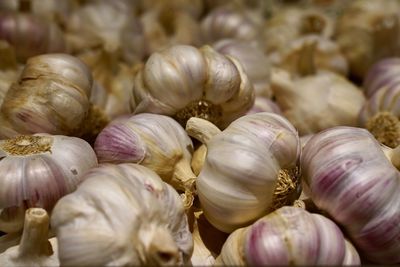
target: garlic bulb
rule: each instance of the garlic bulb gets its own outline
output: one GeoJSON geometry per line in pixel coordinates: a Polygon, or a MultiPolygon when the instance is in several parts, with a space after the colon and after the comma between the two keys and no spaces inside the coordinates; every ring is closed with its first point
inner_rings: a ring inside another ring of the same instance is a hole
{"type": "Polygon", "coordinates": [[[49,217],[46,211],[40,208],[31,208],[26,211],[24,223],[24,228],[20,244],[10,248],[3,253],[0,254],[0,266],[59,266],[57,246],[57,240],[55,237],[48,240],[49,224],[49,217]]]}
{"type": "Polygon", "coordinates": [[[310,34],[296,39],[283,49],[279,56],[278,66],[286,70],[294,75],[299,74],[301,75],[306,72],[309,64],[314,64],[316,70],[328,70],[342,75],[347,77],[348,71],[348,66],[347,59],[345,58],[337,44],[331,40],[325,37],[317,35],[310,34]],[[311,60],[314,62],[307,62],[311,60]]]}
{"type": "Polygon", "coordinates": [[[356,126],[358,114],[365,102],[365,98],[361,90],[345,78],[332,72],[321,72],[313,75],[292,79],[289,73],[283,70],[276,69],[271,74],[271,87],[274,93],[277,102],[286,118],[294,125],[301,135],[319,132],[320,130],[339,125],[356,126]]]}
{"type": "Polygon", "coordinates": [[[393,87],[400,83],[400,58],[396,57],[388,58],[379,61],[372,66],[368,71],[363,82],[363,87],[365,91],[364,91],[367,97],[371,97],[378,90],[382,87],[393,87]]]}
{"type": "Polygon", "coordinates": [[[269,112],[276,113],[282,115],[284,115],[283,114],[280,108],[277,104],[277,103],[270,99],[265,97],[259,96],[258,95],[255,99],[255,101],[253,107],[245,114],[250,114],[262,112],[269,112]]]}
{"type": "Polygon", "coordinates": [[[58,241],[60,262],[62,266],[123,266],[140,265],[144,266],[175,265],[187,264],[190,260],[193,248],[193,241],[190,233],[186,216],[179,196],[173,188],[162,181],[156,173],[145,167],[135,164],[103,164],[86,174],[84,180],[75,192],[64,197],[57,202],[51,217],[51,225],[55,230],[58,241]]]}
{"type": "Polygon", "coordinates": [[[44,133],[83,136],[93,134],[94,135],[100,130],[95,128],[102,128],[107,123],[107,119],[103,113],[97,108],[90,104],[89,100],[92,84],[92,75],[86,65],[76,57],[65,54],[43,54],[29,59],[22,72],[17,83],[13,84],[7,93],[2,104],[1,109],[0,118],[2,122],[0,129],[0,136],[8,138],[17,134],[28,134],[46,132],[44,133]]]}
{"type": "Polygon", "coordinates": [[[188,45],[177,45],[157,53],[153,53],[142,68],[136,75],[133,91],[134,97],[130,103],[135,113],[155,113],[173,116],[184,125],[190,117],[201,117],[214,122],[222,128],[249,110],[253,104],[255,95],[253,87],[239,62],[232,58],[218,53],[207,45],[199,49],[188,45]]]}
{"type": "Polygon", "coordinates": [[[196,177],[193,173],[190,166],[191,156],[193,150],[193,145],[191,140],[182,127],[173,119],[165,115],[143,113],[112,123],[101,131],[95,141],[94,148],[100,163],[106,162],[113,163],[137,163],[147,167],[154,171],[166,182],[171,184],[177,189],[186,192],[185,207],[191,206],[193,199],[192,194],[194,190],[193,186],[196,177]]]}
{"type": "Polygon", "coordinates": [[[87,142],[79,138],[57,135],[36,134],[34,135],[21,135],[14,138],[0,141],[0,172],[3,173],[0,183],[0,230],[4,232],[15,232],[22,229],[25,210],[30,207],[40,207],[45,209],[50,212],[57,200],[63,196],[73,191],[81,180],[84,172],[97,165],[97,159],[94,151],[87,142]]]}
{"type": "Polygon", "coordinates": [[[10,43],[15,49],[15,54],[19,62],[25,63],[28,58],[45,53],[56,53],[66,52],[67,50],[63,34],[56,23],[47,21],[36,15],[26,13],[6,12],[0,12],[0,40],[4,40],[10,43]]]}
{"type": "Polygon", "coordinates": [[[335,38],[341,48],[349,63],[351,74],[357,78],[362,79],[372,64],[383,58],[398,55],[400,51],[399,24],[399,15],[400,5],[398,1],[394,0],[384,0],[380,1],[368,0],[357,0],[351,2],[343,11],[342,15],[338,19],[336,26],[336,31],[335,38]]]}
{"type": "Polygon", "coordinates": [[[300,208],[287,206],[279,209],[261,218],[250,226],[238,229],[229,236],[222,249],[222,251],[216,261],[217,265],[239,266],[265,266],[269,265],[276,266],[284,265],[299,266],[310,265],[314,266],[337,265],[360,265],[360,259],[358,254],[350,242],[345,239],[343,234],[337,225],[329,219],[319,214],[312,214],[300,208]]]}
{"type": "Polygon", "coordinates": [[[10,87],[13,82],[17,81],[18,78],[22,69],[22,67],[17,63],[15,54],[15,50],[8,42],[4,41],[0,41],[0,58],[2,59],[0,63],[0,107],[2,104],[6,94],[10,87]]]}
{"type": "MultiPolygon", "coordinates": [[[[339,225],[343,227],[360,254],[368,260],[376,263],[387,264],[400,263],[400,245],[398,241],[400,237],[400,229],[399,225],[400,211],[399,191],[400,187],[400,176],[399,172],[386,157],[380,145],[367,130],[353,127],[337,126],[320,132],[310,139],[305,146],[301,157],[302,175],[306,191],[318,208],[328,213],[339,225]]],[[[398,162],[400,152],[391,155],[398,162]]]]}
{"type": "Polygon", "coordinates": [[[298,196],[299,184],[297,179],[298,163],[300,152],[300,141],[296,130],[285,118],[277,114],[264,112],[244,116],[234,121],[222,132],[208,121],[197,118],[191,118],[188,122],[186,129],[189,135],[199,140],[207,146],[207,154],[204,164],[196,181],[197,193],[206,218],[218,229],[225,232],[231,232],[236,229],[248,225],[268,212],[292,202],[298,196]]]}
{"type": "Polygon", "coordinates": [[[272,93],[269,87],[270,65],[269,59],[264,53],[260,46],[255,42],[251,42],[232,39],[224,39],[213,44],[213,48],[218,52],[236,58],[242,65],[244,70],[247,74],[250,80],[253,84],[256,95],[260,95],[268,97],[272,97],[272,93]]]}

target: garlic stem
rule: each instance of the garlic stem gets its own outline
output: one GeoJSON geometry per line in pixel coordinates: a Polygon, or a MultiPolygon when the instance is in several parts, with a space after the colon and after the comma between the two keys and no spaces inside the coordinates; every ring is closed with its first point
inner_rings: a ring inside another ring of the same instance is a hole
{"type": "Polygon", "coordinates": [[[7,250],[9,248],[13,246],[15,246],[19,244],[21,239],[22,233],[23,232],[15,232],[13,233],[9,233],[5,235],[0,237],[0,254],[7,250]]]}
{"type": "Polygon", "coordinates": [[[302,76],[312,75],[316,74],[316,68],[314,56],[316,49],[317,43],[314,39],[313,41],[304,43],[301,50],[300,55],[297,66],[298,68],[298,73],[302,76]]]}
{"type": "Polygon", "coordinates": [[[390,160],[394,167],[395,166],[399,171],[400,169],[400,145],[394,148],[393,149],[386,146],[382,146],[383,151],[388,159],[390,160]]]}
{"type": "Polygon", "coordinates": [[[44,209],[40,208],[31,208],[26,211],[23,233],[19,247],[19,257],[23,257],[45,255],[50,255],[53,253],[51,245],[48,240],[49,224],[49,217],[47,213],[44,209]]]}
{"type": "Polygon", "coordinates": [[[188,210],[193,204],[195,192],[195,181],[197,177],[193,172],[190,166],[190,163],[184,159],[182,159],[177,162],[174,169],[174,173],[171,182],[172,185],[179,190],[181,190],[185,193],[182,195],[185,210],[188,210]]]}
{"type": "Polygon", "coordinates": [[[188,120],[186,125],[186,129],[185,129],[189,136],[193,137],[201,142],[206,145],[212,138],[212,137],[221,132],[221,130],[211,122],[204,119],[199,118],[195,117],[193,117],[188,120]]]}
{"type": "Polygon", "coordinates": [[[1,57],[0,66],[0,70],[15,69],[17,68],[17,64],[15,52],[14,48],[7,42],[5,41],[0,41],[0,59],[1,57]]]}

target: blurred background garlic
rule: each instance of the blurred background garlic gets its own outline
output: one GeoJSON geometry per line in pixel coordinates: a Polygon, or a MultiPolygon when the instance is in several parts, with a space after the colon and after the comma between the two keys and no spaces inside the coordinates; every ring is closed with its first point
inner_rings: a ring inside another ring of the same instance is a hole
{"type": "Polygon", "coordinates": [[[229,236],[223,247],[221,252],[216,261],[216,265],[237,266],[265,266],[269,265],[276,266],[299,266],[310,265],[315,266],[338,265],[360,265],[360,258],[357,252],[351,243],[346,240],[339,227],[331,220],[319,214],[312,214],[300,208],[287,206],[279,209],[263,217],[248,227],[238,229],[229,236]]]}
{"type": "Polygon", "coordinates": [[[21,135],[13,138],[0,141],[0,170],[2,174],[0,189],[0,231],[8,233],[16,232],[22,229],[24,220],[25,209],[32,207],[40,207],[50,212],[57,201],[63,196],[75,190],[77,185],[81,180],[84,172],[93,167],[97,166],[97,161],[96,154],[87,142],[78,138],[58,135],[36,134],[34,135],[21,135]]]}
{"type": "Polygon", "coordinates": [[[31,208],[26,211],[24,222],[24,228],[21,240],[18,246],[12,247],[0,254],[0,266],[56,266],[60,265],[58,257],[57,244],[57,239],[54,237],[48,240],[49,230],[49,217],[45,209],[39,208],[31,208]]]}
{"type": "Polygon", "coordinates": [[[90,103],[89,99],[92,88],[92,75],[86,65],[76,57],[66,54],[43,54],[29,59],[22,72],[17,82],[13,84],[7,92],[1,107],[0,117],[2,124],[0,128],[0,136],[6,138],[20,134],[44,133],[80,136],[88,140],[93,139],[109,120],[101,110],[90,103]]]}
{"type": "Polygon", "coordinates": [[[176,189],[186,193],[184,201],[186,209],[192,205],[193,199],[195,176],[192,171],[190,165],[193,149],[193,143],[180,124],[173,119],[165,115],[143,113],[131,116],[128,118],[113,122],[102,130],[95,141],[94,148],[100,163],[136,163],[148,167],[157,173],[164,181],[173,185],[176,189]]]}
{"type": "Polygon", "coordinates": [[[188,264],[193,250],[193,241],[180,197],[172,187],[162,181],[156,173],[145,167],[135,164],[102,164],[85,175],[84,180],[75,192],[64,197],[56,205],[51,217],[51,227],[55,230],[58,241],[60,262],[62,266],[107,266],[116,265],[120,266],[135,265],[157,266],[164,265],[181,265],[188,264]]]}
{"type": "MultiPolygon", "coordinates": [[[[301,157],[302,175],[305,191],[311,198],[318,208],[325,212],[344,229],[362,257],[374,263],[385,264],[400,264],[400,245],[398,241],[400,237],[400,203],[399,199],[400,181],[400,173],[392,164],[385,155],[381,146],[367,130],[354,127],[338,126],[319,132],[310,139],[305,146],[301,157]]],[[[399,162],[399,149],[391,150],[390,157],[394,162],[399,162]]]]}
{"type": "Polygon", "coordinates": [[[268,58],[258,43],[254,41],[253,42],[231,39],[223,39],[213,44],[213,47],[216,51],[225,55],[228,55],[238,60],[242,65],[244,70],[248,76],[250,81],[253,83],[255,94],[267,97],[271,97],[272,95],[269,84],[270,68],[270,63],[268,58]]]}
{"type": "Polygon", "coordinates": [[[324,129],[340,125],[356,126],[359,112],[365,102],[365,98],[362,91],[358,87],[341,75],[332,72],[322,71],[314,75],[309,75],[302,77],[292,78],[289,73],[281,69],[275,69],[271,74],[271,87],[277,102],[284,115],[295,127],[299,132],[300,136],[318,132],[324,129]]]}
{"type": "Polygon", "coordinates": [[[349,62],[350,70],[351,75],[356,79],[361,81],[372,64],[383,58],[399,55],[400,49],[399,19],[400,3],[396,0],[384,0],[380,1],[368,0],[356,0],[350,2],[338,19],[336,27],[335,39],[349,62]]]}
{"type": "Polygon", "coordinates": [[[297,174],[300,151],[300,141],[296,130],[284,117],[273,113],[263,112],[244,116],[234,121],[223,132],[218,132],[217,128],[208,121],[197,118],[191,118],[188,122],[186,129],[189,135],[201,141],[207,148],[206,158],[196,181],[197,193],[205,216],[213,226],[222,231],[229,233],[240,227],[247,226],[264,215],[284,205],[291,204],[298,196],[300,192],[297,174]]]}
{"type": "Polygon", "coordinates": [[[209,46],[204,46],[199,49],[195,47],[186,45],[177,45],[157,53],[153,53],[142,68],[138,72],[135,77],[131,106],[135,114],[142,113],[154,113],[172,116],[184,126],[190,117],[200,117],[211,121],[221,128],[226,127],[230,122],[246,113],[253,105],[255,93],[251,83],[239,62],[231,57],[220,54],[209,46]]]}
{"type": "Polygon", "coordinates": [[[269,98],[261,96],[256,96],[254,104],[252,107],[246,114],[250,114],[262,112],[270,112],[278,114],[283,115],[283,114],[280,108],[277,104],[276,102],[269,98]]]}
{"type": "Polygon", "coordinates": [[[12,83],[18,80],[18,78],[22,69],[22,65],[17,62],[15,54],[15,50],[8,42],[4,41],[0,41],[0,55],[1,59],[0,66],[0,107],[12,83]]]}

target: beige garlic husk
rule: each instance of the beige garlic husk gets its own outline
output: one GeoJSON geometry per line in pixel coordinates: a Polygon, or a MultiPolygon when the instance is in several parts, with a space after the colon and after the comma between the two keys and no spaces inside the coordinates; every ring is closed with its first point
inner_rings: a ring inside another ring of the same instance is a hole
{"type": "Polygon", "coordinates": [[[292,78],[289,73],[281,69],[275,69],[271,75],[271,87],[277,102],[286,118],[296,127],[300,135],[304,135],[318,132],[324,129],[340,125],[356,126],[357,122],[358,114],[365,102],[365,97],[359,88],[341,75],[326,71],[322,71],[313,75],[309,75],[297,78],[292,78]]]}
{"type": "Polygon", "coordinates": [[[193,227],[192,236],[194,244],[193,255],[192,253],[191,262],[192,266],[213,266],[215,262],[216,255],[203,243],[205,243],[199,229],[201,226],[202,221],[199,219],[202,212],[200,211],[201,212],[196,212],[194,216],[195,216],[193,227]]]}
{"type": "Polygon", "coordinates": [[[269,54],[275,52],[279,53],[286,48],[288,44],[300,37],[312,34],[321,36],[328,39],[334,34],[334,20],[330,17],[319,10],[308,7],[302,8],[290,7],[281,9],[268,19],[264,28],[263,36],[265,45],[265,51],[269,54]]]}
{"type": "Polygon", "coordinates": [[[279,209],[261,218],[251,225],[247,227],[238,229],[229,236],[223,247],[221,252],[216,261],[216,265],[237,266],[265,266],[269,265],[276,266],[286,265],[297,266],[311,265],[315,266],[338,265],[361,265],[360,258],[354,246],[346,239],[338,226],[331,220],[319,214],[310,213],[300,208],[287,206],[279,209]]]}
{"type": "Polygon", "coordinates": [[[60,262],[62,266],[124,266],[139,265],[143,266],[180,265],[188,264],[193,250],[193,240],[189,230],[188,221],[179,195],[171,186],[163,182],[155,172],[141,165],[126,163],[128,164],[103,164],[87,173],[76,191],[59,200],[54,209],[51,218],[51,227],[55,230],[58,241],[60,262]]]}
{"type": "Polygon", "coordinates": [[[169,183],[184,194],[184,204],[186,209],[192,205],[194,194],[194,184],[196,177],[193,173],[190,164],[193,151],[193,145],[190,138],[180,124],[173,119],[167,116],[156,114],[144,113],[130,116],[111,123],[100,132],[95,141],[94,148],[100,163],[136,163],[148,167],[157,173],[165,182],[169,183]]]}
{"type": "Polygon", "coordinates": [[[80,136],[91,139],[109,120],[100,109],[91,104],[89,100],[93,82],[91,73],[87,66],[76,57],[66,54],[45,54],[29,58],[17,82],[12,84],[4,98],[1,108],[0,118],[2,123],[0,127],[0,136],[6,138],[20,134],[44,133],[80,136]]]}
{"type": "Polygon", "coordinates": [[[134,96],[131,100],[131,106],[135,114],[142,113],[154,113],[172,116],[184,126],[189,117],[201,117],[211,121],[222,128],[248,111],[253,104],[255,95],[253,86],[240,63],[234,58],[220,54],[207,45],[200,48],[186,45],[177,45],[157,53],[153,53],[136,75],[133,90],[134,96]]]}
{"type": "Polygon", "coordinates": [[[139,20],[134,12],[134,5],[132,1],[93,1],[85,4],[71,14],[66,22],[66,33],[65,33],[70,50],[74,54],[95,48],[104,50],[104,52],[112,55],[127,63],[131,64],[139,62],[143,59],[145,48],[144,38],[139,20]]]}
{"type": "Polygon", "coordinates": [[[338,126],[320,132],[308,141],[303,150],[301,157],[303,187],[318,208],[324,211],[344,229],[361,256],[371,262],[381,264],[400,264],[400,245],[398,241],[400,237],[400,229],[399,225],[400,209],[399,193],[400,188],[399,157],[400,148],[391,149],[387,147],[383,149],[382,145],[365,129],[354,127],[338,126]]]}
{"type": "Polygon", "coordinates": [[[250,80],[253,84],[256,95],[259,95],[267,97],[271,97],[272,93],[269,84],[270,69],[271,65],[269,60],[267,56],[263,51],[259,44],[254,41],[251,42],[232,39],[223,39],[213,44],[213,48],[218,52],[236,58],[242,65],[244,70],[247,74],[250,80]]]}
{"type": "Polygon", "coordinates": [[[363,1],[357,0],[351,2],[343,11],[342,15],[338,19],[336,28],[335,39],[341,48],[349,63],[351,74],[362,81],[370,66],[382,58],[399,55],[400,50],[399,25],[399,15],[400,5],[398,1],[394,0],[385,0],[379,1],[367,0],[363,1]]]}
{"type": "Polygon", "coordinates": [[[274,113],[262,112],[244,116],[234,121],[222,132],[214,125],[204,119],[192,118],[187,123],[186,130],[190,136],[199,140],[208,147],[205,160],[196,181],[197,193],[205,216],[213,226],[222,231],[228,233],[250,224],[267,213],[284,205],[291,204],[297,197],[299,192],[298,167],[298,162],[300,154],[300,142],[296,129],[282,116],[274,113]]]}
{"type": "Polygon", "coordinates": [[[37,15],[23,12],[1,11],[0,14],[0,40],[6,41],[15,48],[15,56],[20,63],[25,64],[28,58],[45,53],[62,53],[67,52],[66,42],[63,33],[59,27],[55,22],[50,22],[37,15]]]}
{"type": "Polygon", "coordinates": [[[0,266],[58,266],[60,265],[58,257],[57,240],[55,237],[48,239],[49,233],[49,223],[50,219],[45,209],[39,208],[31,208],[26,211],[24,222],[24,228],[19,245],[11,247],[0,255],[0,266]]]}
{"type": "Polygon", "coordinates": [[[11,233],[21,230],[23,226],[25,210],[31,207],[39,207],[51,212],[54,205],[61,197],[73,191],[81,180],[84,173],[91,168],[97,166],[97,159],[94,151],[87,142],[79,138],[59,135],[36,134],[34,135],[20,135],[13,138],[0,141],[0,169],[3,176],[0,182],[0,231],[11,233]]]}
{"type": "Polygon", "coordinates": [[[326,70],[334,72],[344,76],[347,76],[349,69],[347,60],[336,43],[328,38],[318,35],[310,34],[294,40],[288,45],[283,48],[277,59],[276,65],[283,69],[285,69],[293,75],[302,75],[307,68],[308,60],[312,60],[316,70],[326,70]]]}

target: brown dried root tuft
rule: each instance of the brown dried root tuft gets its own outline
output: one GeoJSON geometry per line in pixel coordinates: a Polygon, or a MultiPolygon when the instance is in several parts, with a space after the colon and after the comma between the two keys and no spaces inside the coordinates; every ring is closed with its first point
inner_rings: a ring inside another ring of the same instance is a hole
{"type": "Polygon", "coordinates": [[[376,139],[381,143],[392,148],[397,147],[400,143],[400,121],[396,116],[389,112],[380,112],[375,115],[369,119],[366,125],[366,129],[373,134],[376,139]]]}

